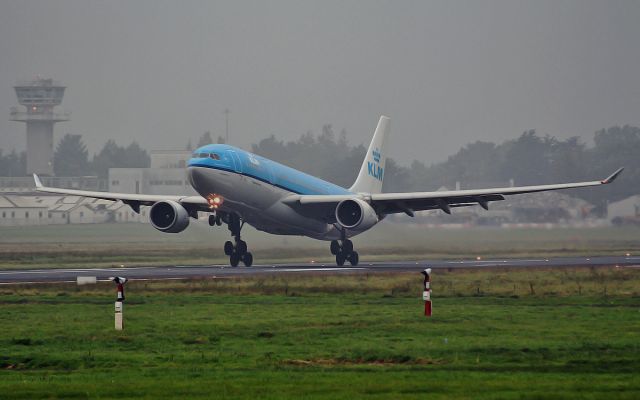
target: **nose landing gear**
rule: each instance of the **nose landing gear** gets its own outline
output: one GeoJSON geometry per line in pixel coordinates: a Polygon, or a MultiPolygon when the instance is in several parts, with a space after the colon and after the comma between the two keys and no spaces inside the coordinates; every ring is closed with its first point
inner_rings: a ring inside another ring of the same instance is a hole
{"type": "Polygon", "coordinates": [[[240,233],[244,223],[237,214],[228,214],[228,228],[234,238],[234,242],[229,241],[225,242],[224,249],[225,255],[229,256],[231,267],[237,267],[241,261],[247,267],[251,267],[253,260],[252,253],[248,252],[247,243],[241,239],[240,233]]]}
{"type": "Polygon", "coordinates": [[[331,253],[336,256],[336,263],[339,267],[345,265],[345,261],[349,261],[352,266],[357,266],[359,262],[359,256],[357,252],[353,248],[353,243],[347,238],[343,230],[341,241],[335,240],[331,241],[330,249],[331,253]]]}

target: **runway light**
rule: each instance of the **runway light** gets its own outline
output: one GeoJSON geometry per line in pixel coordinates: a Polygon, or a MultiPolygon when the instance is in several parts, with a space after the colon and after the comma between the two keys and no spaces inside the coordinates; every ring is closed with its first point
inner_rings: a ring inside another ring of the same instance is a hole
{"type": "Polygon", "coordinates": [[[476,260],[480,261],[482,259],[479,255],[478,257],[477,255],[476,260]]]}
{"type": "Polygon", "coordinates": [[[632,255],[630,253],[626,253],[627,258],[628,257],[632,255]]]}

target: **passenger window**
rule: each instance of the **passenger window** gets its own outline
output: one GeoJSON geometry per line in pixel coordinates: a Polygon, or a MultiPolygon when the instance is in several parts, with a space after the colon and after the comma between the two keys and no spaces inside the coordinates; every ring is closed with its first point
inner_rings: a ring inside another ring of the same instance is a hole
{"type": "Polygon", "coordinates": [[[199,156],[199,158],[208,158],[208,157],[207,153],[200,153],[199,156]]]}
{"type": "Polygon", "coordinates": [[[219,155],[215,153],[211,153],[210,155],[209,153],[209,157],[214,160],[220,160],[220,159],[219,155]]]}

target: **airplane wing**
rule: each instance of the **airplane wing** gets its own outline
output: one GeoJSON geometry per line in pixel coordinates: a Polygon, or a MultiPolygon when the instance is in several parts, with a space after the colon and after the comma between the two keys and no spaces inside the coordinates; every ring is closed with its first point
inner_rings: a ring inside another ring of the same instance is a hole
{"type": "Polygon", "coordinates": [[[210,211],[209,206],[206,199],[200,196],[155,195],[135,194],[94,191],[90,191],[45,187],[37,175],[33,173],[36,189],[35,191],[51,193],[86,197],[117,201],[121,201],[130,206],[135,212],[139,212],[141,205],[150,206],[160,201],[166,201],[168,200],[177,202],[183,205],[188,211],[210,211]]]}
{"type": "Polygon", "coordinates": [[[478,205],[487,210],[489,202],[504,200],[505,196],[528,193],[595,186],[605,185],[614,181],[624,169],[620,168],[605,179],[597,181],[531,186],[511,187],[469,190],[398,193],[356,194],[350,195],[291,195],[284,202],[305,216],[319,216],[330,224],[336,221],[333,211],[338,202],[348,199],[359,198],[368,202],[379,215],[384,215],[403,212],[410,216],[416,211],[440,209],[449,214],[451,213],[451,208],[478,205]]]}

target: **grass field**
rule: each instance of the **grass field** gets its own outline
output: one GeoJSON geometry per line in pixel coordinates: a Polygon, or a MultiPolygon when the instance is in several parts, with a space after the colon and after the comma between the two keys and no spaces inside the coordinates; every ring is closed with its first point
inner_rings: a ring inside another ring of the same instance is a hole
{"type": "Polygon", "coordinates": [[[0,286],[0,398],[172,398],[443,399],[577,399],[636,399],[640,397],[640,270],[628,268],[595,269],[579,268],[555,270],[436,271],[433,278],[434,318],[423,318],[420,274],[334,275],[295,275],[163,283],[134,282],[128,283],[125,332],[113,331],[113,286],[104,284],[82,288],[70,285],[0,286]]]}
{"type": "MultiPolygon", "coordinates": [[[[185,232],[178,234],[164,234],[145,224],[103,224],[0,228],[0,268],[95,267],[127,265],[215,264],[229,262],[222,250],[224,241],[229,240],[229,232],[224,228],[213,228],[201,223],[193,223],[185,232]]],[[[354,238],[354,243],[361,255],[361,261],[435,259],[444,258],[505,257],[596,255],[623,255],[627,253],[640,253],[640,228],[619,228],[607,227],[583,229],[562,228],[550,229],[510,229],[488,228],[443,229],[427,228],[416,225],[383,224],[354,238]]],[[[303,261],[334,262],[328,250],[328,243],[307,238],[275,236],[256,231],[249,227],[243,229],[243,238],[248,242],[256,263],[270,263],[303,261]]]]}

